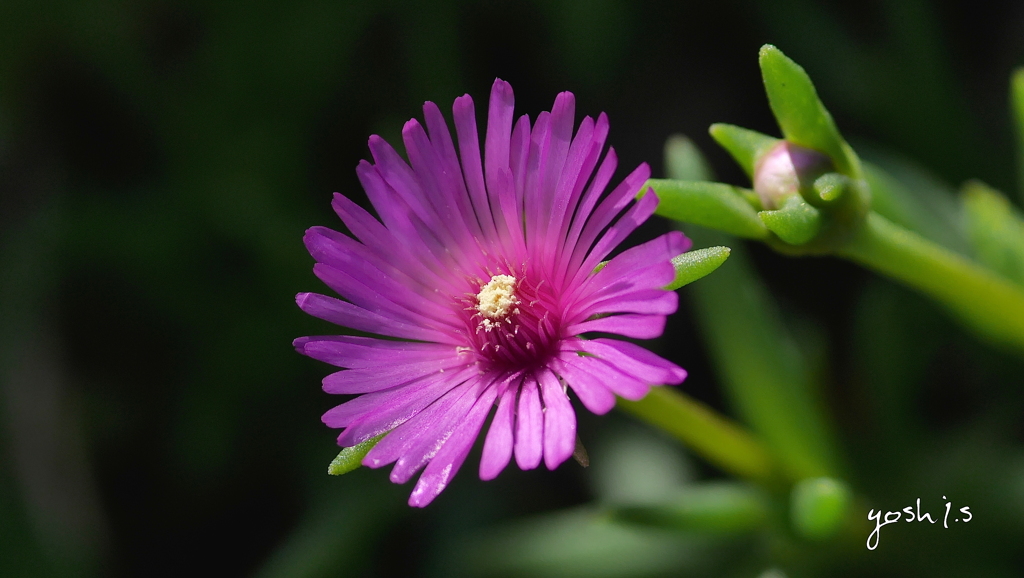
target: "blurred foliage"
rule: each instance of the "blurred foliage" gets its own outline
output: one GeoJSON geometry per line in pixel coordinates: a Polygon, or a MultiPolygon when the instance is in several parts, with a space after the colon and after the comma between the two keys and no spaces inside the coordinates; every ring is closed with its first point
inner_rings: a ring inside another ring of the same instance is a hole
{"type": "Polygon", "coordinates": [[[340,226],[328,207],[333,190],[365,203],[353,171],[372,132],[397,143],[401,126],[428,99],[443,107],[467,91],[481,103],[495,75],[513,83],[519,111],[536,115],[562,90],[574,90],[582,114],[610,113],[613,143],[625,171],[647,159],[662,176],[662,145],[671,133],[688,133],[724,182],[744,182],[741,171],[714,147],[706,127],[720,120],[776,135],[752,55],[771,41],[810,71],[835,120],[863,157],[865,174],[886,217],[958,253],[994,263],[1019,282],[1019,246],[992,239],[991,228],[1020,229],[1013,135],[1021,119],[1019,76],[1011,115],[1008,78],[1024,56],[1019,30],[1024,12],[1016,3],[950,1],[780,2],[531,1],[170,2],[165,0],[10,0],[0,3],[0,542],[0,576],[180,576],[196,571],[223,576],[561,575],[882,576],[1019,576],[1024,570],[1024,441],[1022,361],[966,335],[929,301],[847,264],[822,258],[787,259],[735,240],[697,242],[734,249],[723,268],[683,290],[694,305],[735,292],[780,334],[745,328],[745,316],[719,322],[683,306],[655,349],[690,370],[684,391],[768,434],[771,447],[799,445],[805,459],[790,466],[812,476],[840,469],[855,496],[850,507],[860,522],[821,543],[788,530],[789,495],[781,491],[748,499],[743,487],[716,493],[722,473],[624,416],[579,417],[593,467],[584,470],[569,462],[555,472],[509,470],[492,483],[475,480],[475,456],[441,499],[424,511],[412,511],[385,472],[363,468],[339,478],[323,471],[338,449],[318,416],[336,402],[318,388],[324,368],[292,351],[291,339],[334,329],[297,311],[295,292],[319,289],[300,238],[309,225],[340,226]],[[899,509],[920,500],[933,515],[942,511],[943,497],[976,513],[971,523],[948,528],[922,523],[886,526],[878,550],[867,552],[868,508],[899,509]],[[678,500],[685,529],[616,521],[611,507],[678,500]],[[744,513],[749,533],[705,535],[685,516],[717,501],[744,513]],[[954,191],[967,178],[980,178],[1008,195],[968,185],[972,222],[957,222],[954,191]],[[754,362],[773,369],[762,407],[736,390],[760,386],[737,374],[761,375],[754,362]],[[819,404],[785,401],[809,388],[819,404]]]}

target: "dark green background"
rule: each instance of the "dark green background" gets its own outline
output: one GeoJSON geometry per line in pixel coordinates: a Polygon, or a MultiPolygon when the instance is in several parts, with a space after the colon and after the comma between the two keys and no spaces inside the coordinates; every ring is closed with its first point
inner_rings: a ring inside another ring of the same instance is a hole
{"type": "MultiPolygon", "coordinates": [[[[721,180],[742,184],[741,173],[706,135],[707,125],[720,120],[775,134],[755,58],[760,45],[773,42],[808,70],[843,131],[853,141],[896,150],[954,185],[975,176],[1015,196],[1014,150],[1006,95],[1012,67],[1024,63],[1024,4],[878,0],[821,5],[803,0],[696,2],[643,1],[177,2],[5,0],[0,9],[0,576],[379,576],[471,572],[466,540],[519,516],[582,504],[595,498],[590,473],[569,462],[554,472],[508,470],[494,483],[476,480],[477,450],[450,489],[425,511],[404,505],[411,486],[393,487],[384,471],[361,470],[338,479],[324,473],[337,448],[318,416],[336,402],[318,388],[329,367],[293,353],[293,337],[332,331],[299,311],[292,298],[299,291],[322,291],[300,239],[309,225],[342,226],[328,206],[334,190],[365,202],[353,170],[373,132],[398,145],[401,125],[431,99],[447,113],[454,98],[469,92],[482,113],[494,77],[512,82],[519,112],[536,116],[564,89],[576,93],[578,116],[608,112],[621,175],[645,160],[662,176],[662,144],[671,133],[687,133],[705,151],[721,180]]],[[[889,550],[822,574],[953,575],[962,556],[991,562],[990,575],[1013,575],[1024,567],[1019,548],[1024,501],[1021,363],[965,335],[927,302],[845,263],[824,259],[786,259],[754,246],[755,265],[820,360],[831,411],[854,466],[854,487],[893,509],[918,495],[953,491],[934,483],[948,469],[973,472],[970,492],[959,495],[977,514],[971,530],[899,529],[882,535],[889,550]]],[[[685,305],[655,348],[691,371],[684,389],[729,414],[685,305]]],[[[740,541],[706,571],[756,576],[759,560],[772,560],[763,545],[740,541]]],[[[618,414],[604,418],[580,417],[583,440],[606,439],[636,426],[618,414]]],[[[697,461],[697,477],[722,475],[697,461]]]]}

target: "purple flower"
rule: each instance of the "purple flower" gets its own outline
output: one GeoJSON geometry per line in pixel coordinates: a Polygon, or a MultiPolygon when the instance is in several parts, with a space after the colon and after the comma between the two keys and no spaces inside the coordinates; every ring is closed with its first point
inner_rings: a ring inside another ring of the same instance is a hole
{"type": "Polygon", "coordinates": [[[330,394],[361,394],[327,412],[322,419],[331,428],[344,428],[337,443],[347,448],[389,431],[363,459],[364,466],[377,467],[395,463],[390,480],[403,484],[425,466],[408,503],[424,507],[446,487],[464,461],[489,414],[496,407],[480,460],[480,478],[494,479],[514,456],[520,469],[533,469],[542,462],[551,470],[573,455],[577,424],[568,393],[570,388],[588,410],[601,415],[613,408],[616,394],[634,400],[642,398],[652,385],[681,383],[685,370],[625,340],[580,337],[592,331],[648,340],[662,334],[666,317],[677,309],[677,294],[661,289],[675,278],[671,258],[688,250],[691,241],[676,231],[622,252],[595,273],[600,262],[653,212],[658,201],[653,191],[633,202],[650,173],[642,164],[608,195],[603,195],[618,162],[611,148],[599,164],[609,127],[606,115],[584,118],[574,136],[574,95],[559,93],[551,112],[541,112],[532,127],[526,114],[513,123],[513,94],[509,83],[496,79],[491,92],[483,159],[480,151],[473,100],[467,94],[455,100],[453,108],[457,147],[436,104],[424,103],[425,128],[413,118],[402,130],[409,164],[378,135],[368,139],[374,163],[361,161],[356,172],[380,220],[338,193],[332,204],[352,236],[321,227],[309,228],[303,240],[316,262],[313,273],[346,300],[310,293],[297,294],[298,307],[310,315],[363,332],[396,339],[342,335],[303,337],[293,343],[299,352],[344,369],[325,377],[322,387],[330,394]]]}

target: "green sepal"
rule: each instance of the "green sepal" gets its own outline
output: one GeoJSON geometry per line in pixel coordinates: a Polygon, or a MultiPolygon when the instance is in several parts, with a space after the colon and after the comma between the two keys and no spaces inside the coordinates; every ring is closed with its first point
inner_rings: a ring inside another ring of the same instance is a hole
{"type": "Polygon", "coordinates": [[[780,209],[771,211],[760,211],[758,215],[766,227],[774,233],[783,241],[791,245],[803,245],[816,237],[822,226],[821,212],[806,202],[798,195],[794,194],[786,199],[780,209]]]}
{"type": "Polygon", "coordinates": [[[768,237],[768,231],[758,217],[754,208],[739,189],[728,184],[696,181],[684,181],[661,179],[651,179],[646,183],[657,192],[659,200],[656,214],[675,220],[704,226],[720,230],[741,237],[755,239],[764,239],[768,237]]]}
{"type": "Polygon", "coordinates": [[[859,159],[840,134],[830,114],[818,97],[814,85],[804,69],[786,56],[776,46],[764,45],[759,52],[759,61],[769,103],[786,140],[798,145],[823,152],[831,158],[839,172],[856,179],[862,178],[859,159]]]}
{"type": "Polygon", "coordinates": [[[367,454],[388,432],[385,432],[354,446],[343,448],[339,454],[332,460],[328,467],[328,475],[340,475],[348,473],[360,467],[362,460],[367,454]]]}
{"type": "Polygon", "coordinates": [[[622,506],[611,509],[610,514],[614,521],[676,530],[724,533],[736,533],[757,530],[767,525],[771,508],[769,499],[765,492],[746,483],[734,482],[714,482],[686,487],[670,499],[656,503],[622,506]]]}
{"type": "Polygon", "coordinates": [[[715,141],[727,151],[741,167],[752,181],[755,168],[758,160],[781,140],[758,132],[733,125],[722,123],[715,123],[709,129],[709,133],[715,141]]]}
{"type": "Polygon", "coordinates": [[[682,254],[672,259],[672,263],[675,268],[676,278],[664,289],[671,290],[678,289],[711,273],[726,261],[731,252],[730,247],[716,246],[691,251],[682,254]]]}
{"type": "Polygon", "coordinates": [[[961,195],[968,238],[978,261],[1003,277],[1020,285],[1024,285],[1024,218],[1002,194],[979,181],[970,181],[964,185],[961,195]]]}
{"type": "Polygon", "coordinates": [[[829,477],[821,477],[801,480],[792,489],[790,499],[790,514],[794,532],[805,538],[815,540],[823,540],[834,536],[845,524],[852,500],[852,494],[845,482],[829,477]]]}
{"type": "MultiPolygon", "coordinates": [[[[837,173],[827,173],[817,178],[814,182],[813,187],[818,199],[824,203],[831,203],[839,199],[850,186],[852,183],[850,179],[844,175],[837,173]]],[[[813,198],[808,201],[813,203],[813,198]]]]}

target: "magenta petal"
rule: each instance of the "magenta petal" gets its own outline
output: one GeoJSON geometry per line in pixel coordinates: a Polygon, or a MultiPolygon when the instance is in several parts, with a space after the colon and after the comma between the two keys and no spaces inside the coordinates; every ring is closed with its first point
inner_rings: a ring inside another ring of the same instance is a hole
{"type": "Polygon", "coordinates": [[[538,385],[536,379],[531,376],[526,378],[520,390],[514,446],[516,461],[520,469],[527,470],[536,468],[541,462],[543,450],[543,417],[538,385]]]}
{"type": "Polygon", "coordinates": [[[586,408],[597,415],[602,415],[610,411],[615,404],[615,396],[605,384],[590,373],[581,368],[577,360],[582,359],[574,353],[570,353],[559,358],[556,368],[561,377],[572,389],[586,408]]]}
{"type": "Polygon", "coordinates": [[[313,293],[301,293],[296,296],[297,305],[305,312],[315,317],[340,325],[367,332],[394,337],[455,344],[461,343],[456,336],[429,328],[405,323],[381,314],[371,312],[347,302],[337,299],[313,293]]]}
{"type": "Polygon", "coordinates": [[[550,370],[544,370],[539,377],[539,382],[542,391],[544,404],[544,459],[546,467],[550,470],[554,469],[572,455],[575,449],[576,429],[576,418],[570,402],[556,376],[550,370]]]}
{"type": "Polygon", "coordinates": [[[365,394],[333,408],[322,415],[322,421],[331,428],[347,428],[339,437],[339,445],[346,447],[354,445],[367,439],[361,436],[372,429],[376,432],[367,437],[392,429],[405,421],[458,385],[462,383],[474,373],[472,369],[449,372],[442,376],[429,376],[418,381],[388,390],[365,394]]]}
{"type": "Polygon", "coordinates": [[[612,225],[590,249],[590,253],[582,263],[579,275],[592,270],[617,246],[631,233],[637,229],[640,225],[653,215],[658,203],[656,196],[652,195],[646,195],[630,207],[623,216],[612,225]]]}
{"type": "Polygon", "coordinates": [[[446,488],[465,460],[493,404],[496,395],[497,387],[491,386],[482,394],[454,432],[447,439],[425,469],[409,498],[409,505],[415,507],[425,507],[446,488]]]}
{"type": "Polygon", "coordinates": [[[323,388],[325,392],[335,394],[356,394],[382,390],[412,382],[429,376],[442,374],[447,370],[466,365],[466,360],[457,357],[449,356],[443,358],[411,363],[400,364],[374,368],[349,369],[333,373],[323,379],[323,388]]]}
{"type": "Polygon", "coordinates": [[[645,315],[623,314],[594,319],[577,324],[570,327],[570,331],[576,334],[595,332],[612,333],[638,339],[652,339],[660,336],[664,330],[666,319],[663,315],[645,315]]]}
{"type": "Polygon", "coordinates": [[[489,105],[484,154],[486,183],[488,189],[493,191],[497,186],[497,179],[500,171],[509,167],[509,145],[512,129],[514,98],[512,88],[507,82],[496,79],[492,86],[489,105]]]}
{"type": "Polygon", "coordinates": [[[601,338],[587,341],[581,340],[576,341],[578,349],[596,356],[621,369],[624,373],[635,376],[642,381],[653,384],[677,384],[682,382],[686,375],[685,370],[643,348],[628,342],[618,340],[601,338]]]}
{"type": "Polygon", "coordinates": [[[641,399],[649,392],[651,384],[632,375],[619,370],[617,366],[602,359],[593,357],[580,358],[577,367],[581,373],[588,374],[601,383],[617,395],[627,399],[635,401],[641,399]]]}
{"type": "Polygon", "coordinates": [[[458,352],[454,347],[447,345],[401,341],[394,341],[354,336],[310,336],[296,339],[293,344],[300,353],[335,366],[348,368],[377,367],[381,365],[397,365],[450,358],[458,352]]]}
{"type": "Polygon", "coordinates": [[[674,292],[657,289],[643,289],[634,292],[607,298],[587,306],[582,313],[588,317],[597,314],[622,312],[655,315],[668,315],[675,312],[678,306],[678,295],[674,292]]]}
{"type": "Polygon", "coordinates": [[[507,466],[511,458],[513,450],[513,426],[515,415],[517,394],[519,390],[519,386],[508,388],[502,395],[484,443],[479,470],[479,477],[483,480],[492,480],[507,466]]]}
{"type": "MultiPolygon", "coordinates": [[[[389,478],[395,483],[404,483],[432,459],[442,446],[457,429],[481,394],[494,387],[491,382],[477,379],[471,381],[456,389],[398,428],[396,432],[405,430],[414,432],[411,438],[389,454],[387,445],[382,448],[374,458],[386,463],[398,458],[389,478]]],[[[371,453],[382,445],[378,444],[371,453]]]]}
{"type": "Polygon", "coordinates": [[[487,197],[487,191],[484,181],[475,112],[473,101],[467,94],[456,99],[452,109],[462,163],[463,176],[478,221],[480,225],[483,238],[496,238],[496,231],[491,207],[487,197]]]}

